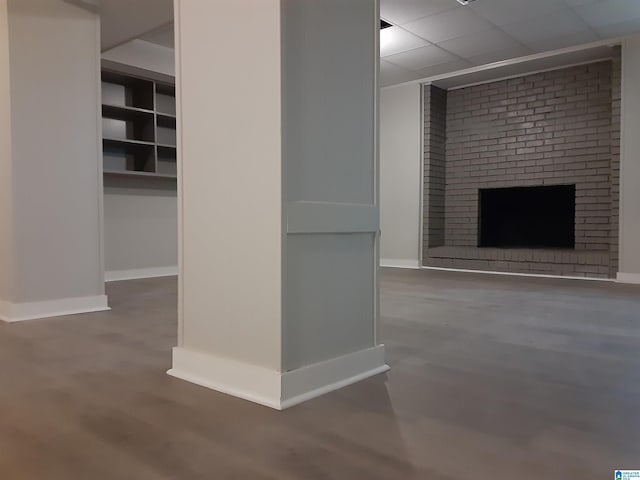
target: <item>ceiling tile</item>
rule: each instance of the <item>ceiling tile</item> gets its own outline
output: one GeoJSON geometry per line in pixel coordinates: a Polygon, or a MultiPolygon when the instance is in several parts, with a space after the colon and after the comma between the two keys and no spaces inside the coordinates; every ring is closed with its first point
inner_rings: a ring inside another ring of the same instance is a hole
{"type": "Polygon", "coordinates": [[[527,46],[531,48],[534,52],[544,52],[587,43],[593,42],[601,39],[601,37],[592,30],[591,29],[572,34],[556,37],[545,38],[527,43],[527,46]]]}
{"type": "Polygon", "coordinates": [[[577,7],[575,10],[587,23],[594,27],[601,27],[640,18],[640,1],[636,0],[606,0],[600,2],[577,7]]]}
{"type": "Polygon", "coordinates": [[[613,24],[602,27],[596,29],[596,32],[604,38],[611,38],[624,36],[633,34],[640,33],[640,19],[636,19],[628,21],[613,24]]]}
{"type": "Polygon", "coordinates": [[[428,42],[408,32],[400,27],[395,26],[383,29],[380,33],[380,54],[382,57],[394,54],[422,46],[427,45],[428,42]]]}
{"type": "Polygon", "coordinates": [[[381,0],[380,5],[380,16],[384,19],[394,24],[402,24],[412,20],[461,7],[455,0],[381,0]]]}
{"type": "Polygon", "coordinates": [[[457,60],[457,61],[449,63],[431,66],[420,70],[418,73],[420,74],[420,78],[427,78],[439,75],[447,74],[452,72],[456,72],[468,68],[473,67],[471,63],[465,60],[457,60]]]}
{"type": "Polygon", "coordinates": [[[493,27],[491,24],[467,8],[459,8],[457,9],[427,17],[411,22],[405,24],[404,28],[434,43],[473,33],[487,30],[493,27]]]}
{"type": "Polygon", "coordinates": [[[589,31],[590,28],[578,15],[568,8],[553,11],[546,15],[531,17],[524,20],[504,25],[500,28],[517,40],[528,46],[538,42],[553,38],[565,36],[582,32],[589,31]]]}
{"type": "Polygon", "coordinates": [[[495,28],[490,30],[460,37],[442,42],[438,45],[443,48],[463,58],[469,58],[487,54],[516,48],[521,46],[520,44],[503,32],[495,28]]]}
{"type": "Polygon", "coordinates": [[[494,24],[499,26],[527,19],[532,16],[540,15],[546,12],[557,9],[562,5],[561,0],[480,0],[469,5],[470,9],[482,16],[494,24]]]}
{"type": "Polygon", "coordinates": [[[412,70],[417,70],[431,66],[440,64],[454,62],[459,58],[449,53],[434,45],[430,45],[394,55],[385,57],[385,60],[399,66],[412,70]]]}
{"type": "Polygon", "coordinates": [[[469,61],[475,65],[485,65],[496,62],[517,58],[525,56],[533,53],[530,49],[523,46],[517,46],[512,48],[483,54],[475,56],[469,58],[469,61]]]}
{"type": "Polygon", "coordinates": [[[379,83],[382,87],[394,84],[401,83],[421,78],[419,74],[402,68],[385,61],[381,59],[380,64],[380,72],[379,83]]]}

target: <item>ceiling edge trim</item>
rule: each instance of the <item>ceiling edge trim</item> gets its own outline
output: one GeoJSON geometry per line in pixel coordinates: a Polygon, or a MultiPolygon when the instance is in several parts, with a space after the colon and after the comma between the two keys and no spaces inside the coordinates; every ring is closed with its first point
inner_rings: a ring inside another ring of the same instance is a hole
{"type": "MultiPolygon", "coordinates": [[[[418,79],[393,85],[383,87],[380,89],[387,89],[416,84],[434,83],[438,81],[445,80],[488,71],[529,62],[567,54],[580,52],[586,50],[606,46],[614,46],[621,45],[625,37],[615,37],[617,38],[608,39],[564,48],[525,56],[473,67],[448,73],[418,79]]],[[[593,60],[579,63],[593,63],[593,60]]],[[[482,81],[481,83],[487,83],[487,81],[482,81]]]]}

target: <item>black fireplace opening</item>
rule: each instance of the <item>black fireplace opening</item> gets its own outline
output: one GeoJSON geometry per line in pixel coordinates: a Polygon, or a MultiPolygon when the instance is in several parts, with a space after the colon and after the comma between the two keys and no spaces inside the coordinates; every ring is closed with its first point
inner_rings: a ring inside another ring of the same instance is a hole
{"type": "Polygon", "coordinates": [[[576,189],[574,185],[481,189],[479,201],[479,247],[516,248],[575,248],[575,207],[576,189]]]}

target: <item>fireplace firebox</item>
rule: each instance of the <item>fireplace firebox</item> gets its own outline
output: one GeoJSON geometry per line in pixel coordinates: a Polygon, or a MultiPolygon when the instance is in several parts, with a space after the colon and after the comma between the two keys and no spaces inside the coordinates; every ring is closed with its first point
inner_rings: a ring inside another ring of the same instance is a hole
{"type": "Polygon", "coordinates": [[[575,185],[546,186],[484,189],[479,190],[479,247],[518,248],[546,248],[575,249],[575,209],[576,189],[575,185]]]}

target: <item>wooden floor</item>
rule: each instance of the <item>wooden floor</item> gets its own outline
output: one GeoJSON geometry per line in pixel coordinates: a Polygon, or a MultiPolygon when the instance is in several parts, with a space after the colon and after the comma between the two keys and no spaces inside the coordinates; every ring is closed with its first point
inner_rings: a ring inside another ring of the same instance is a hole
{"type": "Polygon", "coordinates": [[[170,366],[170,349],[176,342],[176,281],[172,278],[110,283],[107,288],[113,311],[0,326],[0,480],[320,479],[541,480],[613,478],[613,468],[640,469],[640,289],[605,283],[530,279],[437,272],[395,270],[382,274],[382,334],[392,371],[281,413],[183,382],[164,373],[170,366]]]}

